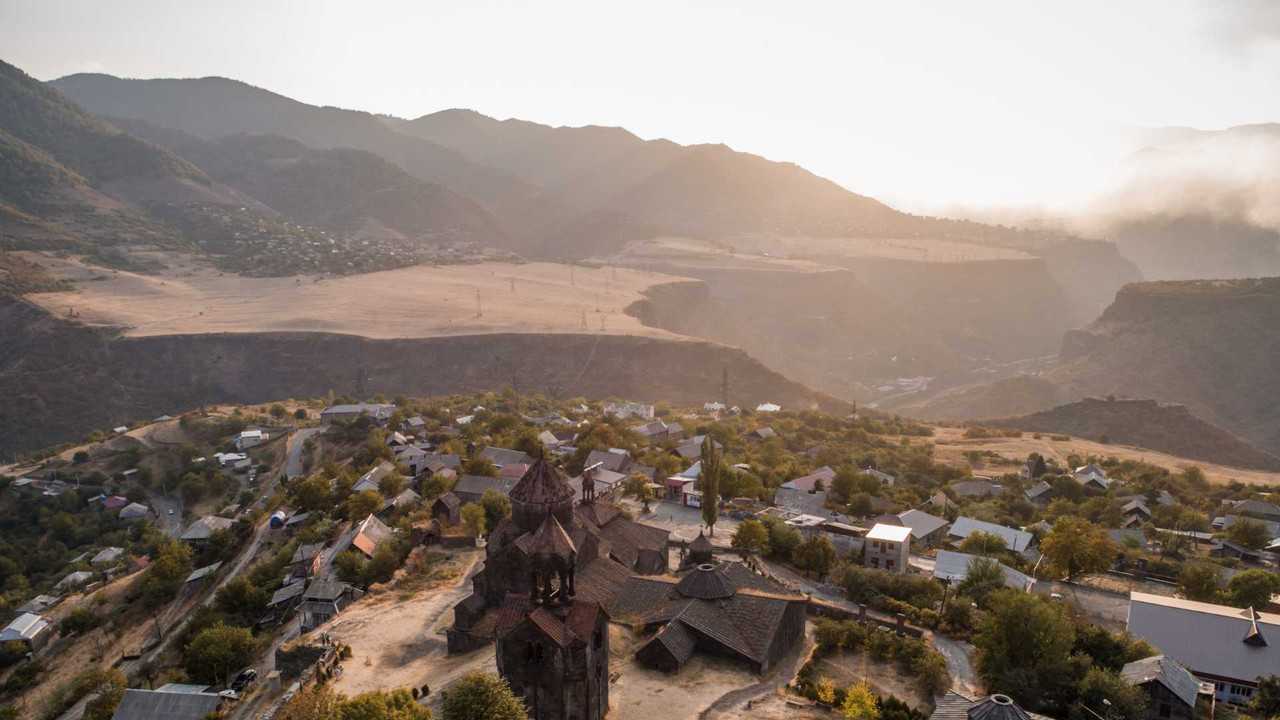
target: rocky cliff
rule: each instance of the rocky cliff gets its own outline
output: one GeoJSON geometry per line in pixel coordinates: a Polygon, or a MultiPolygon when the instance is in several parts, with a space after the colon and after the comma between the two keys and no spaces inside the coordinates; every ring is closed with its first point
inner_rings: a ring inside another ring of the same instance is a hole
{"type": "Polygon", "coordinates": [[[19,298],[0,297],[0,391],[8,401],[0,405],[0,453],[12,453],[79,438],[91,430],[219,402],[254,403],[287,396],[317,396],[332,390],[339,393],[435,395],[515,386],[518,390],[591,397],[615,397],[697,404],[718,397],[723,373],[728,370],[731,402],[751,406],[769,400],[789,408],[822,407],[839,413],[849,406],[782,377],[740,350],[708,342],[587,334],[498,334],[398,340],[376,340],[328,333],[278,333],[179,335],[129,338],[62,320],[19,298]]]}

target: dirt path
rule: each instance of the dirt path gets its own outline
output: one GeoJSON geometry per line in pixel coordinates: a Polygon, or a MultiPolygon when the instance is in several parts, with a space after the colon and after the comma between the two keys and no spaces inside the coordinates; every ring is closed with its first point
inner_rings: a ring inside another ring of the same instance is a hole
{"type": "Polygon", "coordinates": [[[305,475],[304,461],[302,456],[307,440],[325,432],[326,427],[300,429],[291,435],[287,444],[287,453],[285,465],[285,473],[287,478],[291,479],[305,475]]]}

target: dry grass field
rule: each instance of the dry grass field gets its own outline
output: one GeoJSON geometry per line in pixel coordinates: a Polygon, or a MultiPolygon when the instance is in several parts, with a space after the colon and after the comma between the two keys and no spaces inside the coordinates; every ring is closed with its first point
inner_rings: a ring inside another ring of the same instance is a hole
{"type": "Polygon", "coordinates": [[[675,338],[679,336],[644,326],[622,311],[652,285],[681,280],[673,276],[614,267],[595,268],[548,263],[420,266],[346,277],[247,278],[219,272],[191,257],[168,255],[158,258],[166,268],[152,275],[102,269],[77,260],[40,256],[37,260],[55,276],[73,282],[74,291],[37,293],[26,296],[58,316],[73,315],[88,325],[124,327],[130,336],[239,332],[313,331],[349,334],[381,339],[512,332],[536,333],[579,332],[587,331],[675,338]]]}
{"type": "MultiPolygon", "coordinates": [[[[937,458],[940,462],[963,467],[969,464],[963,453],[970,451],[990,451],[1021,463],[1031,452],[1038,452],[1047,459],[1056,459],[1063,465],[1069,455],[1106,457],[1111,456],[1124,460],[1140,460],[1177,472],[1192,464],[1203,470],[1210,482],[1226,484],[1234,480],[1247,484],[1280,484],[1280,474],[1236,468],[1182,458],[1138,447],[1114,444],[1104,444],[1075,437],[1060,441],[1052,439],[1053,435],[1043,432],[1039,438],[1028,432],[1021,437],[969,439],[964,437],[964,429],[955,427],[935,427],[934,443],[937,458]]],[[[1017,472],[1018,465],[996,465],[974,470],[980,474],[1001,474],[1007,472],[1017,472]]]]}

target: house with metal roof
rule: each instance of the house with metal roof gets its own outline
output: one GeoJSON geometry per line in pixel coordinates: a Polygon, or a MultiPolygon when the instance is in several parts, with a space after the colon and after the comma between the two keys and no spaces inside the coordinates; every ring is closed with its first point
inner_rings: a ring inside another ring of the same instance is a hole
{"type": "Polygon", "coordinates": [[[337,421],[349,422],[363,416],[367,416],[379,423],[389,420],[396,409],[396,405],[381,403],[356,403],[352,404],[342,404],[331,406],[323,410],[320,415],[322,423],[328,424],[337,421]]]}
{"type": "Polygon", "coordinates": [[[189,543],[196,544],[208,542],[212,536],[214,532],[230,529],[234,525],[235,520],[218,516],[210,515],[201,518],[192,523],[182,535],[180,539],[189,543]]]}
{"type": "Polygon", "coordinates": [[[381,480],[395,471],[395,467],[391,462],[383,461],[362,475],[352,487],[352,492],[355,493],[370,491],[378,492],[380,487],[381,480]]]}
{"type": "Polygon", "coordinates": [[[938,544],[945,538],[948,521],[944,519],[916,509],[911,509],[897,515],[900,525],[910,528],[911,541],[917,545],[926,547],[938,544]]]}
{"type": "Polygon", "coordinates": [[[479,456],[489,460],[494,466],[500,469],[506,465],[517,464],[528,465],[532,464],[534,459],[522,451],[490,446],[485,448],[480,452],[479,456]]]}
{"type": "Polygon", "coordinates": [[[21,613],[0,631],[0,643],[17,642],[26,646],[29,652],[33,652],[41,648],[53,635],[51,623],[40,615],[32,613],[21,613]]]}
{"type": "Polygon", "coordinates": [[[1188,670],[1171,658],[1160,654],[1128,663],[1121,669],[1120,676],[1128,683],[1143,690],[1147,697],[1147,709],[1144,720],[1193,720],[1202,684],[1188,670]]]}
{"type": "Polygon", "coordinates": [[[1261,677],[1280,674],[1280,615],[1207,603],[1131,591],[1127,628],[1131,634],[1148,642],[1166,656],[1175,660],[1200,679],[1214,684],[1217,700],[1241,705],[1249,703],[1261,677]]]}
{"type": "Polygon", "coordinates": [[[475,475],[461,475],[455,484],[452,491],[463,503],[478,503],[486,491],[491,490],[507,496],[518,482],[518,478],[481,476],[475,475]]]}
{"type": "Polygon", "coordinates": [[[794,479],[782,484],[782,488],[812,492],[816,490],[821,491],[828,489],[836,476],[836,472],[828,466],[823,466],[806,475],[794,479]]]}
{"type": "Polygon", "coordinates": [[[225,700],[220,695],[211,693],[162,690],[126,689],[124,694],[111,720],[201,720],[218,712],[225,700]]]}
{"type": "Polygon", "coordinates": [[[998,536],[1005,541],[1006,548],[1016,553],[1023,554],[1033,550],[1034,536],[1028,532],[964,516],[960,516],[952,525],[948,533],[948,538],[957,542],[962,541],[974,532],[979,531],[998,536]]]}
{"type": "Polygon", "coordinates": [[[1086,489],[1095,491],[1104,492],[1111,486],[1112,482],[1103,469],[1094,463],[1078,467],[1071,473],[1076,482],[1086,489]]]}
{"type": "Polygon", "coordinates": [[[335,617],[347,606],[360,597],[361,593],[350,585],[335,579],[326,578],[313,580],[303,592],[300,607],[302,613],[301,630],[307,631],[316,627],[335,617]]]}
{"type": "MultiPolygon", "coordinates": [[[[949,583],[962,583],[968,576],[970,566],[975,559],[980,559],[980,556],[945,550],[940,550],[937,554],[934,567],[933,578],[949,583]]],[[[1004,574],[1006,587],[1021,591],[1029,591],[1036,581],[1032,578],[999,562],[999,566],[1004,574]]]]}

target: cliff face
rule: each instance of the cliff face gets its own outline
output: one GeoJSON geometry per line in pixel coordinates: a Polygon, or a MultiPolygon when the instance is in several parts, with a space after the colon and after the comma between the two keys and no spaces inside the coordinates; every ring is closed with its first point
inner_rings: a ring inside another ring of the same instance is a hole
{"type": "Polygon", "coordinates": [[[1273,471],[1280,470],[1280,457],[1254,448],[1239,438],[1194,416],[1186,406],[1162,404],[1152,400],[1110,400],[1087,398],[1079,402],[1063,405],[1029,415],[992,421],[987,424],[1035,432],[1058,432],[1095,440],[1105,438],[1109,441],[1151,449],[1181,457],[1237,467],[1273,471]]]}
{"type": "Polygon", "coordinates": [[[503,334],[397,340],[375,340],[325,333],[278,333],[162,336],[127,339],[52,317],[32,304],[10,297],[0,297],[0,332],[8,341],[0,345],[0,392],[10,401],[0,405],[0,453],[28,450],[82,437],[89,431],[214,403],[257,403],[280,397],[321,395],[331,390],[340,393],[434,395],[516,386],[517,390],[592,397],[616,396],[697,404],[718,397],[723,370],[729,371],[731,402],[745,406],[771,400],[789,408],[822,407],[839,413],[849,406],[783,378],[740,350],[706,342],[585,334],[503,334]]]}

